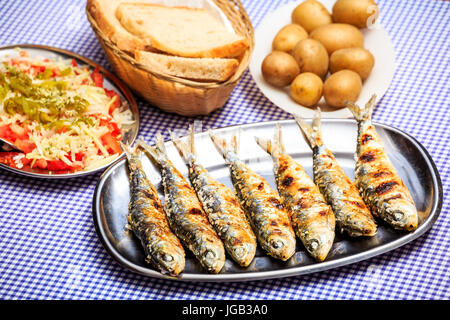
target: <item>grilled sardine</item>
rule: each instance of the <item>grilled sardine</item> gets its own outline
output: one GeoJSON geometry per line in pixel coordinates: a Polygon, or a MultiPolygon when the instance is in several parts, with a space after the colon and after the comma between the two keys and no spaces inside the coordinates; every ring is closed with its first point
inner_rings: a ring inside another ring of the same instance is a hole
{"type": "Polygon", "coordinates": [[[210,132],[210,136],[216,147],[226,161],[230,169],[231,177],[236,193],[242,207],[248,218],[262,248],[271,256],[280,259],[284,261],[290,258],[295,252],[296,241],[294,232],[290,224],[288,215],[280,200],[278,193],[270,187],[269,183],[262,177],[251,170],[244,162],[240,160],[237,154],[238,144],[237,137],[234,136],[230,145],[223,139],[210,132]]]}
{"type": "Polygon", "coordinates": [[[142,168],[140,157],[141,153],[122,144],[123,148],[126,152],[129,171],[130,189],[130,193],[129,212],[127,218],[129,227],[141,242],[145,252],[146,261],[150,263],[163,273],[175,276],[181,273],[185,267],[185,252],[178,238],[174,235],[170,229],[167,219],[155,188],[147,178],[145,173],[142,168]]]}
{"type": "Polygon", "coordinates": [[[355,185],[352,182],[339,165],[331,151],[327,149],[322,140],[321,134],[320,115],[320,110],[319,108],[313,120],[312,127],[307,124],[302,118],[296,116],[296,120],[307,142],[313,151],[313,164],[314,180],[327,202],[332,208],[335,214],[337,227],[340,232],[345,232],[352,237],[363,236],[372,236],[376,234],[377,226],[369,210],[365,204],[355,185]]]}
{"type": "Polygon", "coordinates": [[[202,204],[204,210],[207,214],[211,224],[219,236],[222,240],[227,251],[233,259],[241,266],[248,266],[254,258],[257,245],[255,236],[248,222],[244,212],[240,206],[232,190],[223,184],[212,178],[208,172],[199,162],[196,157],[194,142],[194,127],[191,126],[187,144],[184,143],[173,134],[171,133],[172,140],[189,169],[189,178],[198,198],[202,204]]]}
{"type": "Polygon", "coordinates": [[[384,146],[373,125],[371,119],[375,98],[375,94],[363,108],[351,103],[347,105],[352,112],[358,124],[357,153],[357,160],[355,168],[355,182],[364,200],[371,210],[374,215],[382,219],[396,229],[410,231],[416,229],[418,225],[418,214],[413,200],[408,190],[401,179],[398,175],[395,168],[385,152],[384,146]]]}
{"type": "Polygon", "coordinates": [[[225,251],[222,243],[210,224],[201,204],[198,200],[195,192],[182,175],[174,166],[167,156],[162,135],[158,134],[156,145],[151,147],[141,140],[137,143],[144,148],[151,156],[160,168],[165,197],[165,210],[171,227],[174,232],[186,247],[191,251],[201,264],[208,272],[217,273],[221,270],[225,262],[225,251]]]}
{"type": "Polygon", "coordinates": [[[282,140],[281,126],[278,122],[274,140],[265,140],[260,138],[256,138],[258,144],[267,152],[271,155],[274,163],[274,172],[277,183],[278,191],[281,197],[282,202],[288,211],[294,231],[301,240],[305,247],[312,257],[319,261],[323,261],[326,257],[332,246],[335,235],[335,218],[334,213],[331,208],[327,203],[317,187],[301,165],[292,159],[292,157],[286,153],[282,140]]]}

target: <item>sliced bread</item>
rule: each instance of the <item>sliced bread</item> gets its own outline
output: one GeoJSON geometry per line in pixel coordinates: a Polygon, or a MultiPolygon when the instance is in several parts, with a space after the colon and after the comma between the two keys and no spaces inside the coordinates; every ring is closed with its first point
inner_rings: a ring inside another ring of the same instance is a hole
{"type": "Polygon", "coordinates": [[[179,57],[143,51],[135,51],[135,58],[138,62],[148,66],[153,70],[170,75],[193,80],[212,81],[222,82],[230,78],[237,70],[239,63],[236,59],[220,58],[191,58],[179,57]]]}
{"type": "Polygon", "coordinates": [[[141,3],[122,3],[117,7],[116,14],[117,18],[125,29],[136,36],[144,40],[145,43],[151,43],[152,47],[170,54],[185,57],[212,58],[222,58],[239,56],[248,46],[247,40],[226,29],[224,25],[214,17],[205,9],[199,8],[177,7],[171,7],[160,5],[141,3]]]}
{"type": "Polygon", "coordinates": [[[117,8],[121,3],[134,1],[137,2],[146,2],[146,0],[88,0],[86,7],[88,11],[94,19],[100,29],[105,35],[108,38],[117,45],[119,49],[131,52],[135,50],[141,50],[145,49],[147,44],[141,39],[127,31],[121,24],[116,17],[115,13],[117,8]]]}

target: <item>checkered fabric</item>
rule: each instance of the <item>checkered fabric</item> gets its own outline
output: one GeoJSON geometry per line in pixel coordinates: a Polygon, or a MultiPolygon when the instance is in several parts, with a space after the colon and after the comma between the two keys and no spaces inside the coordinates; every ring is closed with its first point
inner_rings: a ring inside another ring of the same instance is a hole
{"type": "MultiPolygon", "coordinates": [[[[32,179],[4,171],[0,171],[0,299],[450,299],[449,251],[450,205],[447,198],[450,185],[450,175],[448,161],[450,154],[450,106],[449,102],[450,62],[450,2],[405,0],[401,1],[379,0],[381,23],[390,35],[396,51],[396,70],[391,86],[377,107],[374,116],[375,120],[404,130],[420,141],[432,156],[440,172],[444,187],[444,205],[439,218],[431,230],[418,239],[398,249],[364,261],[335,269],[302,276],[248,282],[222,283],[177,282],[145,277],[125,269],[109,256],[98,239],[93,224],[91,209],[92,197],[99,174],[64,181],[32,179]]],[[[110,68],[84,13],[85,1],[59,0],[0,0],[0,45],[31,43],[49,45],[74,51],[110,68]]],[[[142,121],[140,136],[150,142],[158,129],[184,129],[189,121],[201,120],[205,126],[214,127],[271,120],[288,119],[289,115],[271,103],[258,89],[247,71],[224,108],[210,115],[191,119],[163,112],[139,99],[142,121]]],[[[288,1],[257,1],[245,0],[243,3],[256,29],[264,16],[288,1]]]]}

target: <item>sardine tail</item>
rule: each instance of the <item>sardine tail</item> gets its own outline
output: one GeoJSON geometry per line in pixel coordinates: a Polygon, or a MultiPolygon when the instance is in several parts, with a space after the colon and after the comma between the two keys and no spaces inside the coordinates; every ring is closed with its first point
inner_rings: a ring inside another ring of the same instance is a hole
{"type": "Polygon", "coordinates": [[[191,125],[189,128],[189,133],[188,140],[187,142],[183,142],[175,133],[169,130],[170,135],[173,143],[178,151],[185,162],[188,162],[189,156],[190,155],[195,155],[194,136],[194,126],[191,125]]]}
{"type": "Polygon", "coordinates": [[[318,108],[311,125],[307,124],[305,120],[301,116],[294,115],[296,121],[306,141],[312,150],[317,146],[322,145],[321,134],[321,115],[320,108],[318,108]]]}
{"type": "Polygon", "coordinates": [[[281,125],[278,121],[276,128],[274,136],[274,141],[276,145],[276,148],[279,153],[285,153],[285,147],[283,142],[281,125]]]}
{"type": "Polygon", "coordinates": [[[157,139],[155,145],[153,146],[148,145],[144,140],[140,139],[137,140],[137,146],[142,148],[146,151],[148,152],[155,162],[160,163],[161,163],[161,161],[167,160],[166,150],[165,149],[163,136],[158,131],[157,135],[157,139]]]}
{"type": "Polygon", "coordinates": [[[273,155],[273,147],[272,140],[268,139],[266,139],[254,136],[257,143],[262,149],[268,153],[268,154],[273,155]]]}
{"type": "Polygon", "coordinates": [[[346,106],[352,113],[354,117],[357,121],[370,120],[371,120],[372,115],[375,104],[376,96],[374,93],[371,98],[369,100],[364,107],[359,107],[356,103],[350,102],[346,102],[346,106]]]}
{"type": "Polygon", "coordinates": [[[122,149],[123,149],[128,160],[130,160],[132,156],[135,151],[136,148],[135,147],[133,148],[129,145],[122,142],[120,142],[120,145],[122,149]]]}
{"type": "Polygon", "coordinates": [[[141,158],[140,159],[141,154],[136,144],[133,148],[131,145],[120,142],[120,144],[125,153],[126,157],[127,157],[127,161],[129,168],[133,171],[137,169],[142,169],[141,158]]]}
{"type": "Polygon", "coordinates": [[[259,137],[255,137],[255,139],[258,145],[265,151],[274,157],[278,157],[280,154],[285,152],[285,148],[282,139],[281,125],[278,122],[275,131],[274,138],[273,140],[261,138],[259,137]]]}
{"type": "Polygon", "coordinates": [[[234,134],[230,142],[227,142],[224,138],[220,137],[212,132],[213,131],[209,130],[209,134],[212,141],[219,153],[226,159],[227,159],[227,153],[231,151],[237,154],[239,149],[240,131],[240,129],[237,134],[234,134]]]}

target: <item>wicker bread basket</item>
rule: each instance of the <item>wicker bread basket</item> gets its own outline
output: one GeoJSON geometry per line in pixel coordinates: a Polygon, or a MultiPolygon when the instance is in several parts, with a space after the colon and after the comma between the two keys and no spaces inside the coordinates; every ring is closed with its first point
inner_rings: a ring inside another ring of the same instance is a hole
{"type": "Polygon", "coordinates": [[[165,111],[186,116],[192,116],[208,114],[224,105],[248,66],[254,45],[254,31],[248,15],[239,0],[212,0],[225,15],[230,22],[235,32],[247,38],[249,46],[239,59],[240,63],[236,73],[225,82],[201,82],[177,77],[157,72],[144,65],[137,62],[132,55],[120,49],[109,39],[103,33],[86,7],[86,14],[92,28],[118,77],[122,80],[136,93],[152,104],[165,111]]]}

